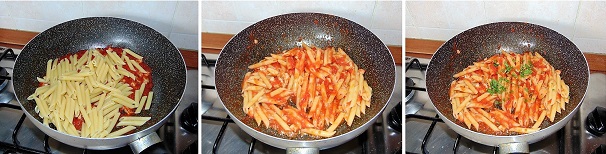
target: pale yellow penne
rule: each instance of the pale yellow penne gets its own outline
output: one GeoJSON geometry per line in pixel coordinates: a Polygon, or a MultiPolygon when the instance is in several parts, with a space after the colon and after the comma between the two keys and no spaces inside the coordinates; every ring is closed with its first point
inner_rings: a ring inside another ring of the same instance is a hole
{"type": "Polygon", "coordinates": [[[282,128],[283,129],[288,131],[289,129],[290,131],[290,128],[282,118],[274,112],[271,113],[271,114],[273,117],[278,123],[282,128]]]}
{"type": "Polygon", "coordinates": [[[119,90],[113,87],[110,87],[104,84],[100,83],[96,81],[95,81],[98,87],[108,91],[115,92],[119,92],[119,90]]]}
{"type": "Polygon", "coordinates": [[[261,118],[258,112],[253,112],[253,116],[254,114],[253,119],[254,117],[256,124],[257,122],[257,126],[260,126],[261,124],[262,119],[261,118]]]}
{"type": "Polygon", "coordinates": [[[335,120],[332,124],[327,130],[329,132],[331,132],[335,130],[340,124],[343,120],[345,115],[344,113],[339,113],[339,114],[335,120]]]}
{"type": "Polygon", "coordinates": [[[148,95],[145,106],[145,110],[149,110],[150,109],[153,97],[153,93],[151,90],[148,94],[148,95]]]}
{"type": "MultiPolygon", "coordinates": [[[[139,106],[140,98],[142,92],[140,88],[139,90],[135,90],[134,99],[134,105],[138,107],[139,106]]],[[[129,95],[124,95],[127,96],[129,95]]]]}
{"type": "Polygon", "coordinates": [[[122,67],[118,67],[118,69],[116,71],[120,74],[126,76],[127,76],[134,79],[135,77],[135,75],[129,72],[123,68],[122,67]]]}
{"type": "Polygon", "coordinates": [[[337,131],[331,131],[333,132],[328,131],[324,131],[315,129],[305,128],[307,129],[302,129],[303,132],[314,135],[319,136],[325,137],[329,137],[333,136],[336,132],[337,131]]]}
{"type": "Polygon", "coordinates": [[[115,98],[111,100],[113,100],[114,101],[130,108],[135,108],[136,106],[134,105],[139,103],[135,103],[135,101],[125,96],[115,92],[111,92],[110,95],[115,98]]]}
{"type": "Polygon", "coordinates": [[[46,98],[55,91],[55,90],[58,86],[54,84],[55,85],[51,85],[49,89],[48,89],[42,94],[41,94],[39,98],[43,99],[46,98]]]}
{"type": "Polygon", "coordinates": [[[116,131],[109,133],[106,137],[110,138],[119,136],[124,134],[137,128],[133,126],[127,126],[125,127],[120,129],[116,131]]]}
{"type": "Polygon", "coordinates": [[[267,116],[262,109],[258,106],[257,105],[255,113],[256,112],[257,112],[261,118],[263,122],[267,129],[268,127],[269,129],[269,120],[267,116]]]}
{"type": "Polygon", "coordinates": [[[349,114],[347,119],[346,120],[348,126],[352,126],[351,125],[353,122],[353,120],[355,116],[355,109],[350,109],[348,114],[349,114]]]}
{"type": "Polygon", "coordinates": [[[518,132],[518,133],[522,133],[526,134],[531,133],[538,131],[538,128],[527,128],[517,127],[515,128],[510,128],[509,131],[518,132]]]}
{"type": "Polygon", "coordinates": [[[133,102],[135,101],[126,101],[126,100],[115,97],[111,99],[113,100],[111,101],[113,101],[122,105],[129,108],[134,108],[136,107],[134,103],[133,102]]]}
{"type": "Polygon", "coordinates": [[[139,63],[133,60],[131,60],[131,64],[139,71],[145,73],[149,73],[139,65],[139,63]]]}
{"type": "Polygon", "coordinates": [[[47,126],[48,128],[49,126],[49,118],[43,118],[43,125],[47,126]]]}
{"type": "Polygon", "coordinates": [[[261,62],[259,63],[258,63],[248,66],[249,69],[252,69],[257,68],[262,66],[271,64],[278,61],[274,60],[265,60],[261,62]]]}
{"type": "Polygon", "coordinates": [[[103,115],[107,115],[114,110],[117,109],[121,108],[123,105],[118,103],[115,103],[115,104],[101,110],[103,110],[103,115]]]}
{"type": "Polygon", "coordinates": [[[125,65],[126,63],[121,59],[120,58],[115,52],[109,52],[108,55],[114,62],[116,62],[121,65],[125,65]]]}
{"type": "Polygon", "coordinates": [[[274,97],[275,96],[287,90],[288,89],[283,88],[279,88],[275,90],[270,93],[270,96],[274,97]]]}
{"type": "MultiPolygon", "coordinates": [[[[83,106],[79,106],[79,108],[78,108],[84,120],[84,121],[88,121],[88,123],[86,123],[86,127],[89,128],[91,124],[92,119],[89,117],[87,113],[88,113],[87,110],[85,110],[83,106]]],[[[84,128],[84,125],[83,126],[84,128]]]]}
{"type": "Polygon", "coordinates": [[[122,117],[118,120],[123,121],[146,121],[151,119],[151,117],[143,117],[129,116],[125,116],[123,117],[122,117]]]}
{"type": "Polygon", "coordinates": [[[34,98],[35,102],[36,102],[42,116],[42,118],[49,118],[47,117],[51,114],[48,112],[51,112],[47,109],[48,107],[46,103],[46,102],[41,99],[37,98],[34,98]]]}
{"type": "Polygon", "coordinates": [[[135,112],[135,113],[139,114],[137,113],[140,113],[145,106],[144,106],[147,99],[147,96],[143,96],[140,100],[140,103],[139,103],[137,108],[135,112]]]}
{"type": "Polygon", "coordinates": [[[97,119],[98,114],[95,109],[92,109],[88,110],[88,117],[90,118],[91,122],[89,122],[90,126],[89,129],[90,127],[90,132],[92,133],[96,133],[96,128],[97,128],[99,124],[101,124],[98,118],[97,119]]]}
{"type": "Polygon", "coordinates": [[[109,127],[106,127],[105,131],[111,132],[114,128],[114,127],[117,123],[118,122],[120,113],[118,112],[111,112],[114,114],[110,116],[113,118],[111,118],[110,123],[108,126],[109,127]]]}
{"type": "Polygon", "coordinates": [[[147,122],[148,121],[122,121],[118,122],[117,126],[141,126],[147,122]]]}
{"type": "Polygon", "coordinates": [[[63,121],[63,127],[66,131],[68,135],[69,134],[75,136],[80,136],[79,132],[76,130],[75,126],[67,121],[63,121]]]}
{"type": "Polygon", "coordinates": [[[469,119],[471,118],[467,118],[469,117],[463,114],[462,117],[463,115],[463,121],[466,126],[471,129],[471,125],[472,125],[469,119]]]}
{"type": "Polygon", "coordinates": [[[141,59],[144,57],[141,56],[129,49],[123,49],[123,51],[137,59],[141,59]]]}
{"type": "Polygon", "coordinates": [[[125,61],[127,65],[130,70],[136,70],[132,63],[130,62],[132,62],[128,56],[126,56],[125,59],[125,61]]]}
{"type": "Polygon", "coordinates": [[[47,77],[50,77],[51,76],[50,72],[51,74],[52,62],[53,64],[53,59],[51,59],[47,61],[46,74],[47,77]]]}

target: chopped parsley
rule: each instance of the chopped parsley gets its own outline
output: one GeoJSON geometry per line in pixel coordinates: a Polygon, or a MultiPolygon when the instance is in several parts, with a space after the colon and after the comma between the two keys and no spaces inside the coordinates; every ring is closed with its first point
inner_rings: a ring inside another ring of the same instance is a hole
{"type": "Polygon", "coordinates": [[[493,63],[494,66],[497,67],[499,66],[498,62],[495,60],[493,63]]]}
{"type": "Polygon", "coordinates": [[[499,78],[498,82],[499,81],[501,83],[508,83],[511,81],[509,79],[505,78],[499,78]]]}
{"type": "Polygon", "coordinates": [[[496,94],[501,93],[505,91],[505,86],[503,86],[501,82],[506,81],[506,80],[507,79],[503,80],[505,78],[502,78],[498,80],[491,79],[490,83],[489,84],[489,89],[486,91],[491,94],[496,94]]]}
{"type": "Polygon", "coordinates": [[[520,75],[521,77],[525,77],[531,74],[532,74],[532,68],[533,66],[529,63],[525,63],[527,64],[523,64],[520,71],[520,75]]]}
{"type": "Polygon", "coordinates": [[[506,74],[510,72],[512,68],[508,63],[505,63],[505,72],[506,74]]]}

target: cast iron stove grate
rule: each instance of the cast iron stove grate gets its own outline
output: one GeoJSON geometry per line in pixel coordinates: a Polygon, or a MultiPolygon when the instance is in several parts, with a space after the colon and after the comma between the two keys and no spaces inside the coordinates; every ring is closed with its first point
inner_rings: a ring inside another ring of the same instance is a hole
{"type": "MultiPolygon", "coordinates": [[[[21,146],[21,145],[17,137],[20,129],[26,117],[25,113],[23,113],[18,122],[15,126],[12,133],[11,137],[12,139],[12,143],[0,142],[0,147],[6,149],[5,153],[50,153],[50,147],[48,143],[49,136],[45,134],[44,141],[44,151],[39,150],[21,146]]],[[[2,67],[0,70],[0,89],[4,89],[11,78],[9,74],[7,73],[6,69],[2,67]]],[[[12,49],[6,49],[0,57],[0,61],[4,59],[14,59],[17,57],[14,53],[12,49]]],[[[0,108],[5,108],[17,110],[21,111],[21,106],[5,103],[0,103],[0,108]]]]}

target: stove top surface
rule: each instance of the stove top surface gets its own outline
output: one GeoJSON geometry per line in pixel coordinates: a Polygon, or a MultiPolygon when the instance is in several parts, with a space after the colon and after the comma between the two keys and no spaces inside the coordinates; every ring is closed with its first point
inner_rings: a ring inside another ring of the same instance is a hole
{"type": "MultiPolygon", "coordinates": [[[[579,109],[572,119],[566,126],[559,131],[540,141],[529,145],[531,153],[591,153],[602,144],[606,144],[606,136],[595,136],[588,132],[585,127],[585,119],[590,112],[594,110],[597,106],[606,107],[606,74],[594,73],[590,75],[589,85],[583,102],[579,109]]],[[[438,122],[426,141],[426,152],[431,153],[452,153],[458,136],[459,135],[443,123],[438,122]]],[[[432,121],[413,118],[409,118],[405,122],[406,127],[405,152],[422,153],[422,143],[428,131],[432,121]]],[[[413,114],[431,117],[437,115],[426,91],[415,91],[415,94],[410,101],[405,103],[405,108],[416,106],[422,106],[413,114]]],[[[490,146],[486,146],[461,137],[458,147],[456,149],[457,153],[492,153],[496,149],[490,146]]],[[[415,83],[414,87],[425,88],[425,70],[422,71],[417,68],[411,68],[406,73],[406,77],[411,78],[415,83]]],[[[429,59],[419,59],[422,64],[428,64],[429,59]]],[[[407,56],[406,61],[407,63],[412,59],[407,56]]]]}

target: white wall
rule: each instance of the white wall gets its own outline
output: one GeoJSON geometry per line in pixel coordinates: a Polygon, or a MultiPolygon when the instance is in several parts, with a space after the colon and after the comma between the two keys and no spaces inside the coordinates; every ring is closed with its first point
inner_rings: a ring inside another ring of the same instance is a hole
{"type": "Polygon", "coordinates": [[[484,24],[489,23],[503,21],[520,21],[538,24],[552,29],[562,34],[573,41],[579,48],[582,52],[606,53],[606,2],[504,2],[464,1],[449,2],[405,2],[405,9],[406,13],[405,17],[406,25],[405,23],[406,38],[417,38],[437,40],[447,40],[459,33],[467,29],[484,24]]]}
{"type": "Polygon", "coordinates": [[[367,28],[380,38],[385,44],[402,46],[402,1],[390,2],[365,1],[359,2],[338,2],[334,1],[326,2],[317,2],[313,1],[299,2],[287,1],[289,2],[231,2],[219,1],[209,2],[205,1],[201,3],[202,32],[230,34],[236,34],[245,28],[254,23],[269,17],[287,13],[302,12],[315,12],[331,14],[346,18],[355,22],[367,28]]]}
{"type": "Polygon", "coordinates": [[[94,2],[86,1],[36,2],[0,1],[0,28],[13,29],[37,32],[41,32],[53,26],[66,21],[79,18],[97,16],[110,16],[123,18],[139,22],[151,27],[169,38],[173,44],[180,48],[198,50],[198,1],[186,2],[182,1],[176,2],[162,2],[158,1],[152,2],[120,2],[114,1],[94,2]]]}

